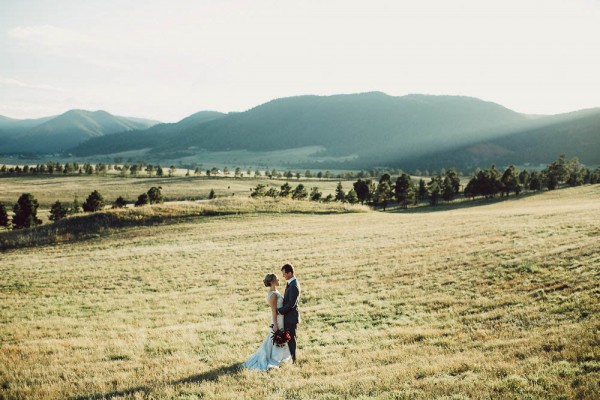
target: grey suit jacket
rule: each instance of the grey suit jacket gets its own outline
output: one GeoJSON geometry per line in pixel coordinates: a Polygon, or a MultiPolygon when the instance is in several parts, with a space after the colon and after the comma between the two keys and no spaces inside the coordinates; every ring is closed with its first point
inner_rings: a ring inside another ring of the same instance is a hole
{"type": "Polygon", "coordinates": [[[294,325],[297,325],[300,321],[300,316],[298,308],[298,304],[300,296],[301,290],[300,286],[297,279],[296,279],[287,286],[284,293],[283,306],[277,311],[284,316],[284,325],[287,327],[294,325]]]}

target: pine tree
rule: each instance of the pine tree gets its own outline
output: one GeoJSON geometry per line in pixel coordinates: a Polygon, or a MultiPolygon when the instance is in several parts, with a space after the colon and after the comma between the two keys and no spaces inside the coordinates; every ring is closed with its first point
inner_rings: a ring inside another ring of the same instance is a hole
{"type": "Polygon", "coordinates": [[[158,204],[163,203],[163,198],[161,190],[163,188],[159,186],[160,187],[151,187],[147,192],[150,205],[151,204],[158,204]]]}
{"type": "Polygon", "coordinates": [[[410,177],[407,174],[403,173],[397,178],[394,188],[395,196],[399,204],[401,204],[403,208],[407,208],[408,204],[412,201],[414,201],[414,186],[410,177]]]}
{"type": "Polygon", "coordinates": [[[281,188],[279,195],[281,197],[290,197],[292,190],[291,184],[290,186],[288,182],[286,182],[281,186],[280,190],[281,188]]]}
{"type": "Polygon", "coordinates": [[[101,210],[104,206],[104,199],[100,193],[95,189],[88,197],[83,204],[83,210],[86,212],[95,212],[101,210]]]}
{"type": "Polygon", "coordinates": [[[127,201],[121,196],[119,196],[115,201],[112,208],[116,209],[125,208],[127,204],[127,201]]]}
{"type": "Polygon", "coordinates": [[[37,210],[39,206],[38,201],[34,197],[34,196],[28,193],[24,193],[19,198],[13,209],[14,214],[12,219],[13,229],[21,229],[31,227],[42,224],[41,220],[37,218],[37,210]]]}
{"type": "Polygon", "coordinates": [[[310,197],[309,197],[311,201],[320,201],[322,197],[322,192],[319,191],[318,187],[312,187],[311,190],[310,197]]]}
{"type": "Polygon", "coordinates": [[[335,194],[335,201],[345,202],[345,199],[346,195],[343,189],[343,187],[341,181],[340,181],[336,187],[335,194]]]}
{"type": "Polygon", "coordinates": [[[292,199],[297,200],[303,200],[307,198],[308,197],[308,193],[306,189],[303,184],[298,184],[300,185],[297,185],[292,194],[292,199]]]}
{"type": "Polygon", "coordinates": [[[9,228],[9,221],[8,214],[6,208],[4,204],[0,202],[0,226],[3,227],[9,228]]]}
{"type": "Polygon", "coordinates": [[[216,195],[214,189],[211,189],[209,193],[208,199],[215,199],[216,197],[216,195]]]}
{"type": "Polygon", "coordinates": [[[351,204],[355,204],[359,202],[356,191],[354,189],[350,189],[346,195],[346,201],[351,204]]]}
{"type": "Polygon", "coordinates": [[[68,212],[68,209],[61,204],[60,201],[56,201],[52,206],[50,211],[50,215],[49,219],[55,222],[65,218],[68,212]]]}

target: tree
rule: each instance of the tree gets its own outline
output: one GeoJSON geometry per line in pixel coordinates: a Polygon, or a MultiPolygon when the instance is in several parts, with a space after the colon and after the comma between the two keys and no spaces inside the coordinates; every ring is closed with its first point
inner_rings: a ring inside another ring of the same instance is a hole
{"type": "Polygon", "coordinates": [[[9,228],[9,221],[7,212],[6,208],[4,204],[0,202],[0,226],[4,227],[9,228]]]}
{"type": "Polygon", "coordinates": [[[345,202],[345,199],[346,195],[343,189],[343,187],[341,181],[339,181],[337,187],[336,185],[335,194],[335,201],[338,201],[345,202]]]}
{"type": "Polygon", "coordinates": [[[209,193],[208,199],[212,199],[216,198],[216,195],[214,189],[211,189],[209,193]]]}
{"type": "Polygon", "coordinates": [[[303,200],[307,198],[308,197],[308,193],[304,185],[302,184],[298,184],[294,190],[292,194],[292,199],[297,200],[303,200]]]}
{"type": "Polygon", "coordinates": [[[121,196],[119,196],[115,201],[112,208],[116,209],[125,208],[127,204],[127,201],[121,196]]]}
{"type": "Polygon", "coordinates": [[[104,206],[104,199],[100,193],[95,189],[88,197],[83,204],[83,210],[86,212],[95,212],[101,210],[104,206]]]}
{"type": "Polygon", "coordinates": [[[529,189],[531,190],[538,191],[542,189],[543,183],[543,179],[541,176],[542,174],[536,171],[533,171],[530,176],[529,181],[529,189]]]}
{"type": "Polygon", "coordinates": [[[455,169],[451,168],[450,169],[446,171],[445,175],[449,178],[450,182],[450,184],[454,190],[454,194],[458,194],[460,190],[460,178],[457,171],[455,169]]]}
{"type": "Polygon", "coordinates": [[[305,173],[305,178],[312,178],[313,176],[310,170],[306,170],[305,173]]]}
{"type": "Polygon", "coordinates": [[[236,167],[234,173],[234,177],[240,177],[241,173],[241,169],[238,167],[236,167]]]}
{"type": "Polygon", "coordinates": [[[150,204],[159,204],[164,202],[161,190],[163,188],[159,186],[160,187],[151,187],[147,192],[150,204]]]}
{"type": "Polygon", "coordinates": [[[14,214],[12,219],[13,229],[21,229],[31,227],[42,224],[41,220],[37,218],[37,210],[39,206],[38,201],[34,197],[34,196],[28,193],[24,193],[19,198],[13,209],[14,214]]]}
{"type": "Polygon", "coordinates": [[[398,203],[402,205],[403,208],[407,208],[408,204],[413,201],[415,196],[414,185],[409,175],[402,173],[397,179],[394,188],[394,193],[398,203]]]}
{"type": "Polygon", "coordinates": [[[356,182],[353,183],[353,186],[359,200],[363,205],[365,201],[369,201],[371,197],[371,193],[372,181],[370,180],[363,180],[359,178],[356,182]]]}
{"type": "Polygon", "coordinates": [[[428,197],[429,193],[428,188],[425,181],[421,178],[419,181],[419,185],[417,193],[417,197],[419,201],[425,200],[428,197]]]}
{"type": "Polygon", "coordinates": [[[266,193],[266,185],[262,184],[259,183],[254,189],[251,189],[251,197],[264,197],[266,193]]]}
{"type": "Polygon", "coordinates": [[[504,172],[500,180],[502,184],[502,191],[507,197],[510,192],[514,192],[516,196],[520,193],[521,189],[519,182],[519,176],[514,166],[510,165],[504,172]]]}
{"type": "Polygon", "coordinates": [[[290,186],[288,182],[286,182],[281,186],[280,190],[281,188],[279,195],[281,197],[290,197],[292,189],[291,184],[290,186]]]}
{"type": "Polygon", "coordinates": [[[441,180],[439,176],[434,176],[436,177],[431,177],[431,179],[428,185],[429,197],[430,205],[435,206],[433,205],[437,205],[442,189],[441,188],[441,180]]]}
{"type": "Polygon", "coordinates": [[[154,166],[150,164],[148,164],[145,169],[149,177],[151,177],[154,172],[154,166]]]}
{"type": "Polygon", "coordinates": [[[164,172],[160,165],[157,165],[156,170],[156,175],[160,177],[162,177],[164,174],[164,172]]]}
{"type": "Polygon", "coordinates": [[[530,173],[526,170],[524,170],[519,173],[518,178],[519,182],[522,187],[527,188],[529,185],[530,173]]]}
{"type": "Polygon", "coordinates": [[[229,174],[229,169],[226,165],[223,170],[223,174],[226,176],[230,175],[229,174]]]}
{"type": "Polygon", "coordinates": [[[391,186],[390,174],[384,173],[381,178],[377,187],[374,194],[374,199],[375,203],[383,205],[383,209],[386,210],[388,201],[393,198],[393,192],[391,186]]]}
{"type": "Polygon", "coordinates": [[[443,199],[447,202],[449,202],[453,200],[455,194],[454,187],[452,180],[447,174],[442,182],[442,186],[441,190],[443,199]]]}
{"type": "Polygon", "coordinates": [[[351,204],[355,204],[358,203],[358,198],[355,190],[354,189],[350,189],[346,195],[346,201],[351,204]]]}
{"type": "Polygon", "coordinates": [[[312,186],[310,195],[309,197],[311,201],[320,201],[322,198],[322,192],[319,191],[318,187],[313,187],[312,186]]]}
{"type": "Polygon", "coordinates": [[[77,198],[78,197],[75,197],[73,202],[69,208],[68,213],[69,214],[71,215],[79,213],[83,210],[82,209],[77,198]]]}
{"type": "Polygon", "coordinates": [[[266,197],[270,197],[275,198],[279,196],[279,192],[274,188],[272,187],[267,190],[265,194],[266,197]]]}
{"type": "Polygon", "coordinates": [[[138,207],[146,205],[150,203],[150,201],[149,197],[147,193],[144,193],[138,196],[138,199],[134,204],[135,207],[138,207]]]}
{"type": "Polygon", "coordinates": [[[556,160],[549,165],[544,171],[547,178],[546,183],[548,189],[553,190],[557,188],[559,184],[567,180],[569,176],[568,164],[565,159],[565,155],[563,154],[556,160]]]}
{"type": "Polygon", "coordinates": [[[176,171],[176,167],[173,165],[172,164],[169,168],[168,176],[170,177],[174,176],[174,175],[176,171]]]}
{"type": "Polygon", "coordinates": [[[55,222],[65,218],[68,212],[68,209],[61,204],[60,201],[56,201],[51,207],[49,219],[55,222]]]}

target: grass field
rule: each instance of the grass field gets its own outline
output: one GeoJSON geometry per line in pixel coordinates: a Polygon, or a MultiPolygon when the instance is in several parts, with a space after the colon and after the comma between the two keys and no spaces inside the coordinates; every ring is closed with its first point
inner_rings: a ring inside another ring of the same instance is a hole
{"type": "MultiPolygon", "coordinates": [[[[146,192],[153,186],[162,187],[162,192],[166,201],[207,199],[212,188],[218,197],[233,196],[250,196],[250,189],[261,183],[278,189],[287,181],[283,179],[253,178],[193,177],[178,176],[172,177],[153,177],[141,176],[136,178],[128,177],[123,178],[113,174],[104,176],[76,176],[49,175],[29,176],[0,176],[0,201],[11,208],[22,193],[32,193],[39,203],[41,211],[49,209],[53,203],[58,200],[64,203],[71,203],[76,196],[81,205],[93,190],[98,190],[103,196],[107,202],[112,203],[120,196],[131,202],[136,201],[139,195],[146,192]]],[[[293,188],[300,183],[304,184],[309,192],[311,187],[317,186],[324,195],[333,194],[338,183],[336,179],[299,179],[293,178],[288,181],[293,188]]],[[[345,191],[351,190],[353,181],[342,181],[345,191]]]]}
{"type": "MultiPolygon", "coordinates": [[[[346,398],[547,399],[575,398],[592,399],[600,396],[600,249],[600,184],[551,192],[471,207],[445,207],[434,212],[375,212],[325,215],[279,214],[200,217],[175,224],[125,228],[109,236],[63,245],[0,252],[0,398],[33,398],[231,398],[342,399],[346,398]],[[284,262],[294,263],[303,289],[301,304],[302,323],[298,329],[298,363],[266,374],[240,370],[238,365],[254,352],[266,334],[269,315],[262,280],[266,273],[277,272],[284,262]]],[[[147,184],[141,185],[131,193],[145,191],[147,184]]]]}

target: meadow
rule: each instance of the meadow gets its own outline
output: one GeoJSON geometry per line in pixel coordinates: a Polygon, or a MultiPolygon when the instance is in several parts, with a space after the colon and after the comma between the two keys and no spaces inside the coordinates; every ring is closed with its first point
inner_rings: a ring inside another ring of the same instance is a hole
{"type": "MultiPolygon", "coordinates": [[[[162,192],[166,201],[178,201],[207,199],[210,191],[214,190],[217,197],[241,196],[246,197],[250,195],[250,190],[260,183],[278,189],[288,180],[284,178],[247,177],[241,178],[228,177],[184,176],[185,171],[178,170],[179,175],[172,177],[150,177],[141,173],[139,177],[121,177],[117,174],[108,174],[104,176],[88,175],[26,175],[0,176],[0,202],[12,207],[22,193],[32,193],[39,202],[41,215],[44,216],[54,202],[71,203],[76,197],[81,205],[93,190],[98,190],[109,204],[113,202],[120,196],[131,202],[135,202],[140,194],[147,192],[150,187],[162,187],[162,192]]],[[[335,179],[300,178],[302,179],[290,178],[289,183],[293,187],[303,183],[309,192],[310,188],[316,186],[325,195],[334,193],[339,180],[335,179]]],[[[352,188],[353,181],[341,181],[346,191],[352,188]]]]}
{"type": "MultiPolygon", "coordinates": [[[[140,398],[333,399],[360,398],[393,399],[484,399],[507,398],[532,399],[592,399],[600,396],[600,249],[600,185],[559,190],[465,207],[424,207],[410,212],[310,213],[276,213],[202,216],[154,226],[126,227],[106,235],[75,242],[0,252],[0,399],[49,398],[93,399],[140,398]],[[268,330],[268,315],[262,278],[287,262],[294,264],[303,289],[301,304],[302,323],[298,328],[298,364],[265,373],[240,370],[239,365],[256,350],[268,330]]],[[[135,188],[121,186],[113,192],[143,193],[150,184],[136,184],[135,188]]]]}

